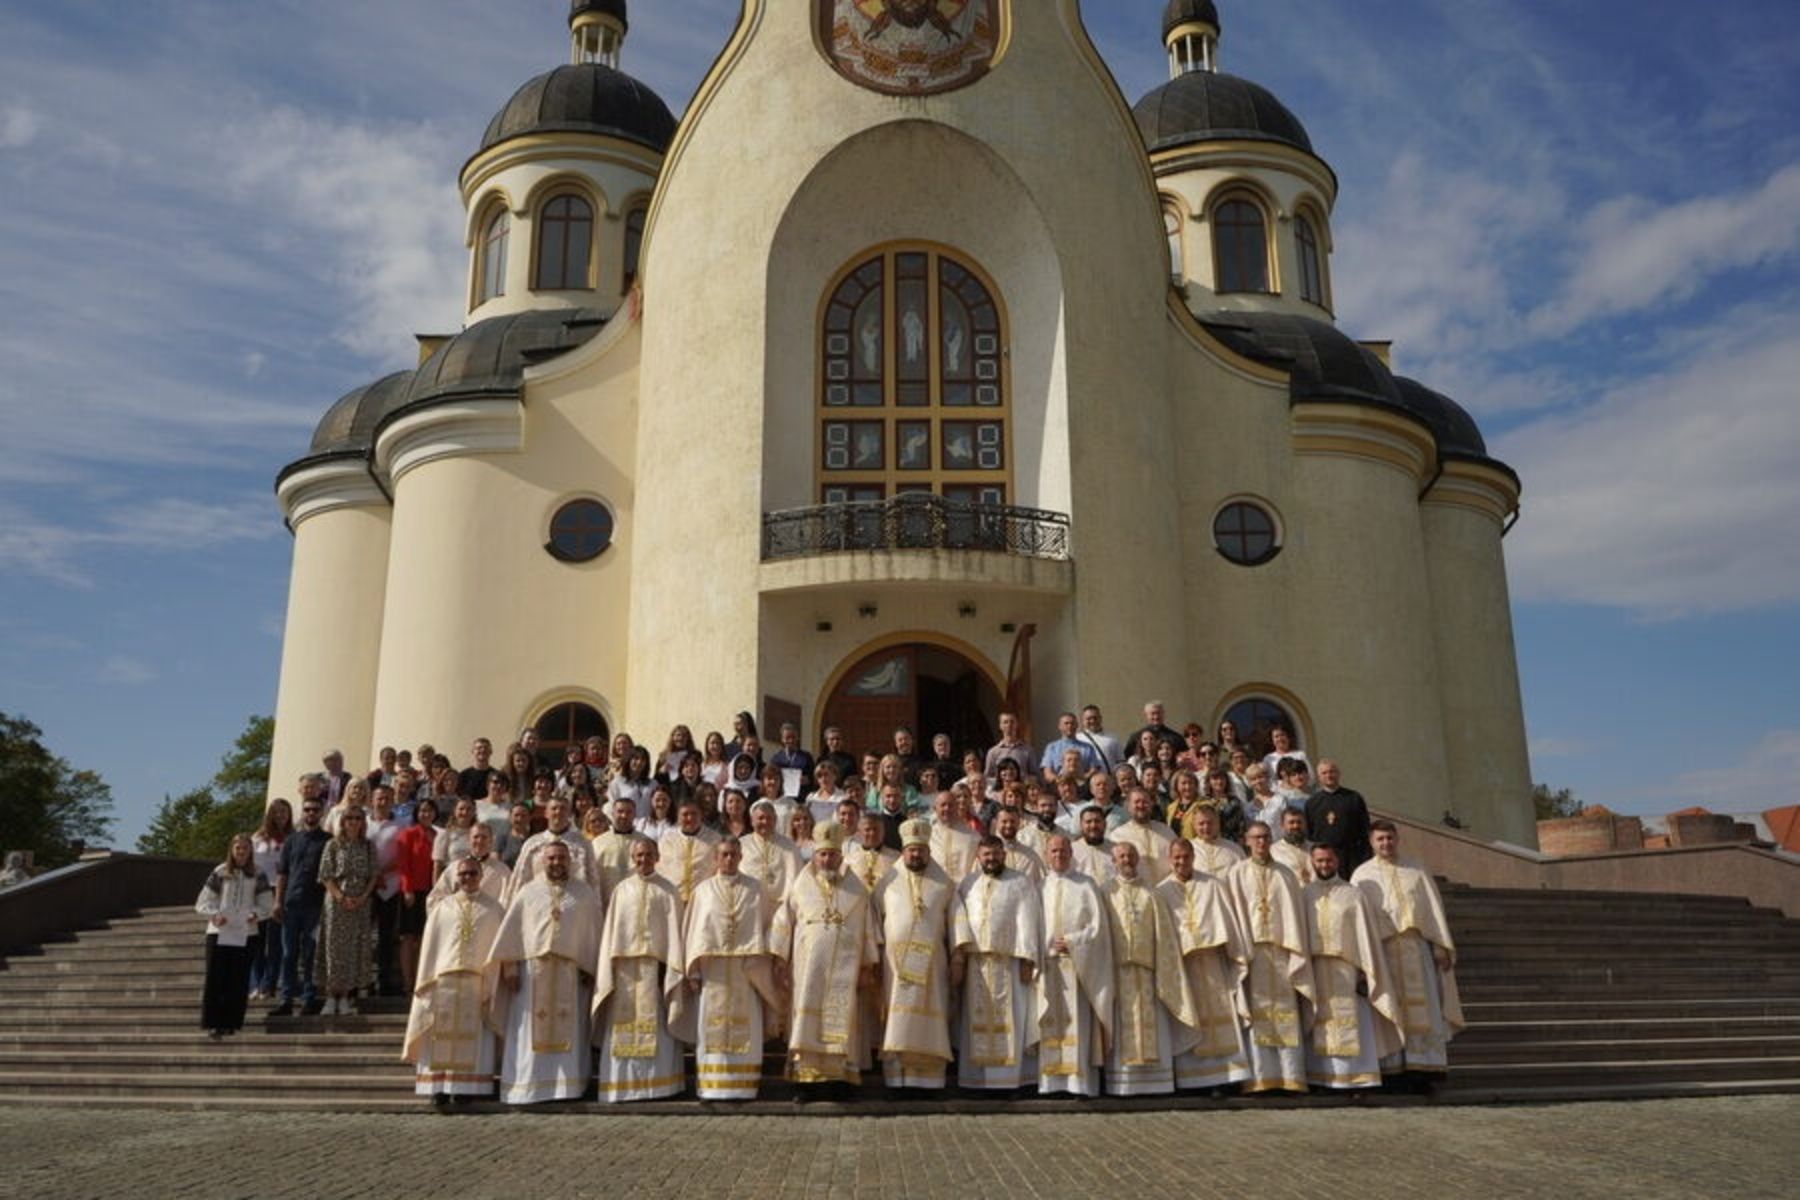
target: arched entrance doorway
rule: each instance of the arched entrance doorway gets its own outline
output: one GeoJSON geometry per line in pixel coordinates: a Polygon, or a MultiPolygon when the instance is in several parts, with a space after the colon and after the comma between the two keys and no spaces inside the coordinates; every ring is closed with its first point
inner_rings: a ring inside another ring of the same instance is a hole
{"type": "Polygon", "coordinates": [[[532,722],[539,739],[539,756],[545,765],[562,766],[565,748],[571,744],[582,744],[587,738],[597,736],[610,742],[608,725],[603,715],[591,705],[578,701],[568,701],[554,705],[532,722]]]}
{"type": "Polygon", "coordinates": [[[915,731],[920,756],[930,755],[930,739],[938,733],[949,733],[957,756],[970,749],[984,751],[997,740],[997,719],[1002,703],[1000,688],[987,669],[948,646],[927,642],[907,642],[865,653],[839,674],[821,710],[820,745],[824,728],[834,725],[842,729],[851,752],[859,757],[868,750],[883,753],[892,749],[894,729],[903,724],[915,731]]]}

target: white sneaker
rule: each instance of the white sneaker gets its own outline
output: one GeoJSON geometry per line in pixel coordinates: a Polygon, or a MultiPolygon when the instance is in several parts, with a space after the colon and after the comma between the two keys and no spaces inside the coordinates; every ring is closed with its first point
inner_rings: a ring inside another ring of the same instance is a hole
{"type": "Polygon", "coordinates": [[[327,999],[321,1012],[321,1016],[333,1016],[337,1015],[338,1009],[338,1000],[335,997],[327,999]]]}

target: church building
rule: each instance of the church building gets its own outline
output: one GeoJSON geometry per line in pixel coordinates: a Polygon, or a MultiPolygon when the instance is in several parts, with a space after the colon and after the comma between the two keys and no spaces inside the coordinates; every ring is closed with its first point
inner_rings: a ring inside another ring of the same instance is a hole
{"type": "Polygon", "coordinates": [[[432,742],[460,764],[476,735],[504,744],[534,726],[548,745],[625,730],[657,750],[673,724],[729,730],[732,712],[797,723],[809,748],[836,723],[855,749],[887,747],[896,724],[985,748],[1004,708],[1018,709],[1041,746],[1063,710],[1097,703],[1121,737],[1155,698],[1175,724],[1231,719],[1248,735],[1286,724],[1310,758],[1334,757],[1372,806],[1529,846],[1535,825],[1502,545],[1521,487],[1456,401],[1390,370],[1385,344],[1360,342],[1334,324],[1331,258],[1337,178],[1299,119],[1266,88],[1221,70],[1221,17],[1212,0],[1169,0],[1161,19],[1170,79],[1132,104],[1093,47],[1077,0],[745,0],[737,26],[681,116],[629,73],[627,0],[573,0],[570,61],[520,86],[483,131],[460,175],[468,257],[465,327],[453,336],[421,338],[420,362],[338,399],[276,488],[294,543],[271,778],[282,794],[332,746],[359,769],[379,746],[432,742]]]}

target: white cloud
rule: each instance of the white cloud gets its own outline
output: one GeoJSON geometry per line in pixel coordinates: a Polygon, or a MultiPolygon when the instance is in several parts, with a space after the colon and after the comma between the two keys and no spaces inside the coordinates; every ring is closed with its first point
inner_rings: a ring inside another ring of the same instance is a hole
{"type": "Polygon", "coordinates": [[[1561,222],[1566,203],[1560,189],[1547,179],[1507,179],[1435,165],[1411,149],[1395,157],[1375,202],[1361,206],[1363,218],[1340,227],[1332,262],[1340,319],[1349,329],[1395,341],[1397,351],[1442,359],[1489,353],[1519,341],[1524,300],[1513,267],[1525,247],[1561,222]]]}
{"type": "Polygon", "coordinates": [[[19,571],[70,587],[93,587],[95,577],[85,560],[100,552],[123,554],[148,551],[166,555],[182,555],[275,536],[281,528],[265,498],[225,504],[210,504],[163,497],[139,505],[121,501],[111,504],[108,515],[92,527],[41,520],[21,510],[0,507],[0,569],[19,571]]]}
{"type": "Polygon", "coordinates": [[[1537,420],[1498,440],[1494,451],[1521,472],[1526,484],[1523,518],[1506,544],[1514,593],[1521,600],[1582,603],[1624,608],[1650,620],[1800,602],[1800,541],[1792,532],[1800,506],[1800,422],[1793,413],[1794,381],[1800,378],[1800,316],[1778,303],[1759,320],[1738,313],[1692,339],[1704,347],[1679,363],[1619,384],[1584,410],[1537,420]]]}
{"type": "Polygon", "coordinates": [[[388,362],[403,361],[414,352],[411,334],[460,329],[465,275],[461,202],[446,157],[443,133],[426,126],[384,126],[357,121],[340,122],[283,108],[238,127],[229,138],[225,161],[246,205],[278,213],[279,243],[268,248],[317,263],[345,299],[336,335],[357,354],[388,362]]]}
{"type": "Polygon", "coordinates": [[[106,659],[100,666],[97,677],[99,682],[127,686],[138,686],[152,681],[158,676],[153,668],[140,660],[126,656],[113,656],[106,659]]]}
{"type": "Polygon", "coordinates": [[[1800,251],[1800,165],[1789,165],[1755,187],[1658,206],[1638,196],[1624,196],[1601,203],[1585,218],[1568,278],[1558,295],[1532,315],[1533,327],[1548,333],[1606,316],[1630,312],[1686,298],[1723,272],[1774,261],[1800,251]]]}
{"type": "Polygon", "coordinates": [[[1789,781],[1800,775],[1800,729],[1772,730],[1731,765],[1684,773],[1676,778],[1669,794],[1682,796],[1713,811],[1734,813],[1761,811],[1778,803],[1770,798],[1771,781],[1789,781]]]}
{"type": "Polygon", "coordinates": [[[0,150],[20,149],[32,145],[42,128],[42,119],[34,110],[21,104],[9,104],[0,108],[0,150]]]}

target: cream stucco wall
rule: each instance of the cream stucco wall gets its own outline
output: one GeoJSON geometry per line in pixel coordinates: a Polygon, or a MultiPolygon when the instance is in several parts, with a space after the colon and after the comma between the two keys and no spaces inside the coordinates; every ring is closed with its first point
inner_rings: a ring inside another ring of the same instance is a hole
{"type": "Polygon", "coordinates": [[[1452,789],[1447,807],[1472,831],[1519,845],[1536,845],[1535,814],[1528,799],[1532,786],[1501,537],[1501,517],[1466,503],[1444,502],[1452,493],[1447,490],[1429,495],[1421,510],[1432,596],[1432,622],[1441,674],[1447,761],[1452,789]]]}
{"type": "Polygon", "coordinates": [[[270,772],[269,795],[295,798],[299,774],[321,770],[321,755],[330,747],[342,750],[348,770],[359,770],[371,761],[372,730],[392,513],[366,479],[360,502],[330,509],[296,522],[270,772]]]}
{"type": "MultiPolygon", "coordinates": [[[[1126,657],[1140,660],[1138,688],[1174,691],[1181,656],[1143,654],[1141,613],[1165,620],[1179,599],[1175,580],[1134,570],[1143,544],[1165,544],[1175,536],[1175,517],[1156,481],[1176,469],[1163,434],[1167,404],[1136,340],[1119,332],[1160,327],[1167,275],[1154,188],[1128,110],[1081,29],[1074,0],[1014,7],[1012,40],[1005,59],[975,86],[925,99],[893,99],[859,89],[831,71],[814,45],[808,0],[761,0],[748,4],[739,40],[695,101],[665,170],[648,242],[641,483],[644,545],[689,544],[715,572],[755,571],[765,487],[757,464],[772,464],[811,490],[813,334],[807,326],[829,276],[865,238],[872,242],[935,233],[992,272],[1009,272],[1015,394],[1043,404],[1045,445],[1067,424],[1070,514],[1080,583],[1067,647],[1077,684],[1126,657]],[[836,244],[816,254],[781,234],[784,217],[863,196],[879,210],[834,212],[846,231],[807,230],[836,244]],[[1023,262],[1040,220],[1054,258],[1055,280],[1023,262]],[[692,430],[730,431],[731,458],[754,469],[721,472],[718,437],[694,438],[692,430]],[[961,207],[965,179],[977,198],[1001,205],[1002,218],[961,207]],[[850,173],[880,168],[879,191],[850,173]],[[1041,323],[1058,289],[1062,302],[1049,329],[1041,323]],[[780,418],[791,408],[809,410],[798,428],[780,418]],[[703,313],[686,319],[681,310],[703,295],[703,313]],[[642,455],[652,446],[659,456],[656,475],[642,455]]],[[[688,632],[668,658],[633,655],[634,719],[659,729],[725,695],[755,698],[774,657],[758,653],[758,604],[754,593],[683,587],[684,562],[667,555],[643,561],[641,584],[669,608],[633,616],[633,642],[653,639],[665,619],[688,632]]],[[[1044,500],[1064,468],[1040,448],[1035,473],[1044,500]]],[[[796,491],[785,478],[766,485],[787,499],[796,491]]]]}
{"type": "Polygon", "coordinates": [[[1330,321],[1330,217],[1335,199],[1335,181],[1326,166],[1311,156],[1253,143],[1212,144],[1159,154],[1155,165],[1160,195],[1174,201],[1183,218],[1183,277],[1190,306],[1201,312],[1221,309],[1286,312],[1330,321]],[[1271,245],[1270,294],[1214,291],[1214,240],[1209,208],[1223,191],[1242,191],[1262,201],[1271,245]],[[1302,211],[1311,217],[1317,235],[1325,305],[1303,300],[1294,219],[1302,211]]]}
{"type": "Polygon", "coordinates": [[[417,426],[392,425],[377,445],[378,462],[398,462],[394,484],[394,528],[373,728],[376,743],[412,744],[430,739],[459,763],[473,737],[487,735],[500,747],[552,703],[571,698],[593,704],[616,730],[625,710],[625,632],[630,604],[636,497],[632,482],[639,335],[636,326],[621,320],[586,345],[528,373],[523,404],[507,401],[519,423],[516,452],[460,447],[446,409],[425,409],[417,426]],[[564,564],[544,551],[550,517],[563,502],[588,495],[602,500],[616,516],[615,543],[589,564],[564,564]]]}
{"type": "Polygon", "coordinates": [[[468,323],[515,312],[575,306],[595,307],[610,315],[620,307],[626,294],[623,280],[625,217],[634,208],[646,206],[653,189],[662,157],[642,147],[612,139],[564,133],[550,140],[541,137],[514,139],[475,159],[466,170],[463,183],[468,258],[468,323]],[[536,216],[546,201],[565,187],[588,197],[595,214],[592,249],[594,289],[539,291],[532,288],[536,251],[536,216]],[[511,215],[504,294],[475,306],[482,233],[496,203],[504,203],[511,215]]]}

